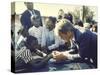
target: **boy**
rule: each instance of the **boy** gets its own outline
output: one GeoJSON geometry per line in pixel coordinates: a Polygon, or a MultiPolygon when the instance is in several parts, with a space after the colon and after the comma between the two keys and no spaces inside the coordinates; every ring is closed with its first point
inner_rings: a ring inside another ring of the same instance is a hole
{"type": "Polygon", "coordinates": [[[39,69],[45,66],[50,58],[52,58],[52,54],[47,55],[44,53],[38,50],[38,43],[36,38],[32,36],[28,36],[24,44],[26,45],[22,47],[19,51],[17,49],[15,53],[16,53],[15,56],[15,61],[16,61],[15,65],[16,69],[19,69],[21,67],[18,65],[22,65],[27,69],[31,69],[32,71],[32,67],[35,71],[35,69],[39,69]],[[22,63],[20,63],[20,60],[24,62],[22,63]]]}

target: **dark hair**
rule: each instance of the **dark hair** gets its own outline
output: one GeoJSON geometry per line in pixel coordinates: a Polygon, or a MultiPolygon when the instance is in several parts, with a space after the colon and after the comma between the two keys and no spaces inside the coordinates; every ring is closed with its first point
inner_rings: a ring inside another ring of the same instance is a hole
{"type": "Polygon", "coordinates": [[[66,19],[68,19],[72,24],[73,22],[73,17],[71,13],[69,13],[66,15],[66,19]]]}
{"type": "Polygon", "coordinates": [[[83,23],[80,19],[77,23],[79,26],[83,27],[83,23]]]}
{"type": "Polygon", "coordinates": [[[56,22],[56,18],[51,16],[49,17],[48,18],[53,22],[54,26],[56,22]]]}
{"type": "Polygon", "coordinates": [[[74,27],[72,23],[68,20],[64,19],[62,19],[58,24],[57,30],[63,33],[65,33],[69,31],[73,32],[74,31],[74,27]]]}
{"type": "Polygon", "coordinates": [[[37,38],[32,36],[28,36],[26,40],[25,45],[29,50],[32,42],[33,44],[33,41],[35,45],[37,41],[37,38]]]}

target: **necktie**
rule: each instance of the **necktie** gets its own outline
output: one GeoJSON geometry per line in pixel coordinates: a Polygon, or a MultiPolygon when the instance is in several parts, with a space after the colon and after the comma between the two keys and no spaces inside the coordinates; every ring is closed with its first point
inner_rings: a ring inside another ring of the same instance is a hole
{"type": "Polygon", "coordinates": [[[35,19],[37,16],[34,10],[32,10],[32,15],[35,19]]]}

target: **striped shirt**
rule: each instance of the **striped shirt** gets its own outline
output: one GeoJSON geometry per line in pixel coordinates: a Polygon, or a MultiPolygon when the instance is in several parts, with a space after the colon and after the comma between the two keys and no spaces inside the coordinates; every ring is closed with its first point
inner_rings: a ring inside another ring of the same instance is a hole
{"type": "Polygon", "coordinates": [[[25,47],[23,47],[18,51],[17,49],[15,52],[15,61],[17,61],[20,57],[23,61],[24,60],[25,63],[27,63],[33,59],[33,57],[30,51],[30,50],[25,47]]]}

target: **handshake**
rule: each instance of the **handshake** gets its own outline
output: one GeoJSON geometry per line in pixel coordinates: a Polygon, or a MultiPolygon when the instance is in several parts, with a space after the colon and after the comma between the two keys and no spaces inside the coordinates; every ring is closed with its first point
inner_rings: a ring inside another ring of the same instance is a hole
{"type": "MultiPolygon", "coordinates": [[[[71,54],[69,53],[73,51],[74,50],[69,50],[71,51],[66,51],[62,52],[58,51],[53,51],[52,50],[51,55],[53,58],[54,59],[57,61],[61,61],[71,59],[73,59],[71,54]]],[[[47,48],[46,47],[42,47],[42,49],[46,54],[47,48]]]]}
{"type": "Polygon", "coordinates": [[[65,52],[53,51],[52,54],[53,55],[53,59],[55,59],[57,61],[62,61],[68,59],[67,54],[69,53],[65,52]]]}

